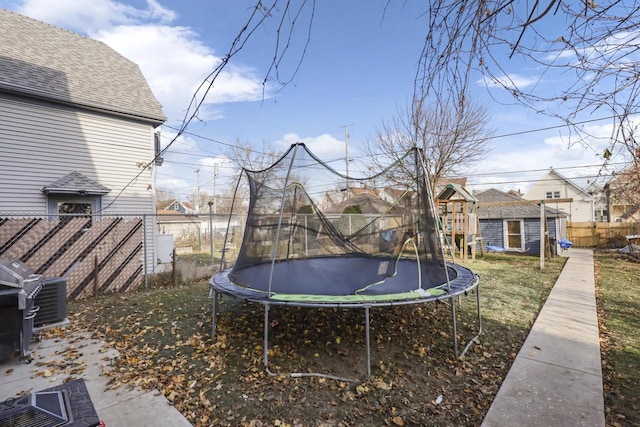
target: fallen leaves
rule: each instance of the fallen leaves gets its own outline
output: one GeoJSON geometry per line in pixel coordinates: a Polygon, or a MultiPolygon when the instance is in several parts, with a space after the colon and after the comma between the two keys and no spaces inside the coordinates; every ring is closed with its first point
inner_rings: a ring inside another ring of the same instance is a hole
{"type": "MultiPolygon", "coordinates": [[[[206,284],[128,294],[126,300],[117,295],[73,303],[73,324],[91,330],[121,353],[104,371],[111,379],[110,388],[128,384],[147,389],[157,389],[195,426],[221,425],[258,427],[267,426],[334,426],[371,425],[479,425],[511,362],[511,353],[521,345],[524,338],[516,326],[511,330],[496,324],[482,338],[482,343],[471,346],[464,361],[453,358],[451,352],[450,310],[445,305],[403,306],[371,310],[371,376],[368,381],[358,384],[315,377],[269,376],[263,366],[263,307],[223,297],[220,307],[216,340],[210,338],[210,306],[206,284]]],[[[360,310],[272,307],[270,315],[275,324],[269,329],[269,364],[272,372],[323,372],[351,378],[367,376],[364,327],[360,310]]],[[[473,325],[473,317],[460,320],[460,334],[470,336],[468,325],[473,325]]]]}

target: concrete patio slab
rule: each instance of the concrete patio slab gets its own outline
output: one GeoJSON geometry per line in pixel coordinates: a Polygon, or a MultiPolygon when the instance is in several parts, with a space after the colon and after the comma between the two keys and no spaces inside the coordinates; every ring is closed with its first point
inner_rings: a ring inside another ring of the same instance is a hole
{"type": "Polygon", "coordinates": [[[192,426],[174,406],[157,390],[147,391],[132,387],[123,386],[116,389],[110,389],[105,371],[110,369],[110,361],[119,356],[117,351],[106,347],[105,343],[91,338],[88,333],[69,333],[66,337],[46,339],[31,344],[32,362],[28,364],[16,358],[0,362],[0,400],[46,389],[76,378],[83,378],[86,386],[99,418],[109,427],[116,426],[154,427],[159,426],[192,426]]]}

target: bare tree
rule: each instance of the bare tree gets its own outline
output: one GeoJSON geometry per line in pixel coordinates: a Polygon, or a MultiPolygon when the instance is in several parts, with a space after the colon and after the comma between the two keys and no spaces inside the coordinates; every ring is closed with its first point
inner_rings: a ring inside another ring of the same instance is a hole
{"type": "Polygon", "coordinates": [[[470,88],[480,76],[489,87],[502,87],[510,96],[511,102],[523,105],[539,113],[555,117],[579,134],[573,139],[587,145],[590,137],[583,124],[596,118],[607,118],[612,125],[610,147],[602,154],[606,161],[615,153],[633,155],[640,145],[632,136],[635,127],[633,116],[640,114],[640,83],[638,76],[640,33],[640,3],[621,0],[603,1],[601,5],[592,0],[576,1],[550,0],[543,1],[485,0],[441,0],[427,2],[429,25],[416,78],[416,93],[422,97],[427,96],[445,103],[463,103],[469,96],[470,88]],[[523,60],[539,69],[536,80],[523,81],[514,69],[520,70],[523,60]]]}
{"type": "Polygon", "coordinates": [[[493,132],[488,125],[489,120],[487,112],[482,106],[472,103],[461,108],[452,107],[443,109],[441,104],[426,104],[424,99],[420,99],[407,106],[398,109],[396,115],[388,121],[383,121],[381,129],[376,132],[375,138],[367,143],[367,150],[373,165],[372,169],[378,170],[389,164],[398,160],[412,147],[422,148],[430,177],[432,189],[439,178],[461,174],[475,162],[483,158],[488,152],[488,142],[493,132]]]}
{"type": "Polygon", "coordinates": [[[283,154],[283,151],[274,146],[274,144],[268,141],[262,141],[260,147],[259,145],[237,139],[233,145],[225,154],[238,168],[238,172],[242,168],[255,171],[261,170],[267,168],[283,154]]]}
{"type": "MultiPolygon", "coordinates": [[[[626,221],[638,222],[638,216],[640,212],[640,149],[638,149],[635,154],[633,163],[628,167],[613,176],[606,186],[609,202],[609,208],[613,210],[613,206],[616,206],[623,211],[618,213],[628,214],[626,221]]],[[[612,220],[611,216],[613,212],[609,211],[610,220],[612,220]]]]}
{"type": "Polygon", "coordinates": [[[171,200],[178,199],[178,198],[174,191],[162,189],[156,189],[156,199],[158,202],[163,201],[169,201],[171,200]]]}
{"type": "MultiPolygon", "coordinates": [[[[500,87],[510,96],[510,102],[523,105],[539,113],[558,118],[560,122],[577,135],[573,140],[588,145],[592,136],[584,125],[596,119],[607,119],[611,122],[610,146],[601,154],[606,161],[619,154],[631,158],[640,145],[633,136],[635,129],[634,119],[640,115],[640,89],[638,47],[640,43],[640,3],[627,0],[610,0],[599,4],[592,0],[575,1],[559,0],[466,0],[425,0],[425,15],[428,21],[423,49],[420,55],[414,84],[414,98],[437,104],[436,111],[444,112],[452,105],[457,112],[465,111],[472,88],[480,78],[489,87],[500,87]],[[540,66],[537,80],[523,84],[514,69],[520,69],[524,62],[540,66]],[[563,79],[548,79],[555,71],[562,73],[563,79]]],[[[200,107],[219,76],[230,62],[261,29],[273,29],[272,56],[263,83],[274,82],[285,87],[297,74],[311,39],[311,32],[317,7],[328,7],[313,0],[256,0],[246,21],[221,61],[195,92],[178,133],[165,149],[169,148],[199,114],[200,107]]],[[[384,10],[393,2],[387,0],[384,10]]]]}
{"type": "MultiPolygon", "coordinates": [[[[248,183],[241,175],[244,168],[250,171],[260,171],[265,169],[272,165],[276,160],[282,156],[283,152],[268,141],[264,141],[258,149],[255,145],[245,141],[237,140],[234,146],[229,149],[226,155],[237,167],[237,172],[229,190],[225,192],[225,195],[232,204],[234,197],[236,203],[234,207],[234,211],[245,210],[248,206],[249,192],[248,183]],[[238,186],[236,191],[236,184],[238,186]]],[[[269,173],[265,172],[262,176],[263,182],[268,179],[269,173]]]]}

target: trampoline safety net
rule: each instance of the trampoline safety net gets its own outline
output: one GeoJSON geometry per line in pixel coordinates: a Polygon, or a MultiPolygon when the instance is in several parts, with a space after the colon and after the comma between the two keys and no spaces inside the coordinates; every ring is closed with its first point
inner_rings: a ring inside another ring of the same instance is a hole
{"type": "MultiPolygon", "coordinates": [[[[254,277],[242,272],[266,270],[259,280],[269,282],[260,286],[267,292],[272,293],[273,267],[284,263],[299,264],[306,260],[304,273],[281,277],[286,284],[288,293],[305,294],[310,281],[320,276],[330,275],[333,270],[331,260],[359,259],[368,261],[357,264],[346,264],[341,274],[357,276],[359,280],[331,280],[338,287],[345,283],[359,291],[397,273],[397,264],[405,260],[417,261],[432,288],[448,282],[448,277],[442,244],[438,231],[438,219],[422,152],[413,148],[399,160],[378,174],[365,178],[348,177],[338,172],[312,154],[303,143],[291,145],[286,153],[269,168],[258,171],[244,170],[235,192],[233,211],[248,208],[239,201],[238,189],[247,183],[250,193],[246,224],[241,249],[228,278],[237,285],[255,288],[254,277]]],[[[341,295],[352,294],[354,290],[330,289],[326,294],[341,295]]]]}

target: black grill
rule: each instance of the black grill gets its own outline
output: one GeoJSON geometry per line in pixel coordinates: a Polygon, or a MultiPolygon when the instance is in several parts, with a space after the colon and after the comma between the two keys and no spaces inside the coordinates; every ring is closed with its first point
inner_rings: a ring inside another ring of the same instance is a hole
{"type": "Polygon", "coordinates": [[[21,358],[30,359],[29,344],[33,335],[34,319],[40,307],[34,306],[34,300],[42,288],[42,276],[37,274],[27,265],[19,260],[0,258],[0,361],[7,358],[18,352],[21,358]]]}

